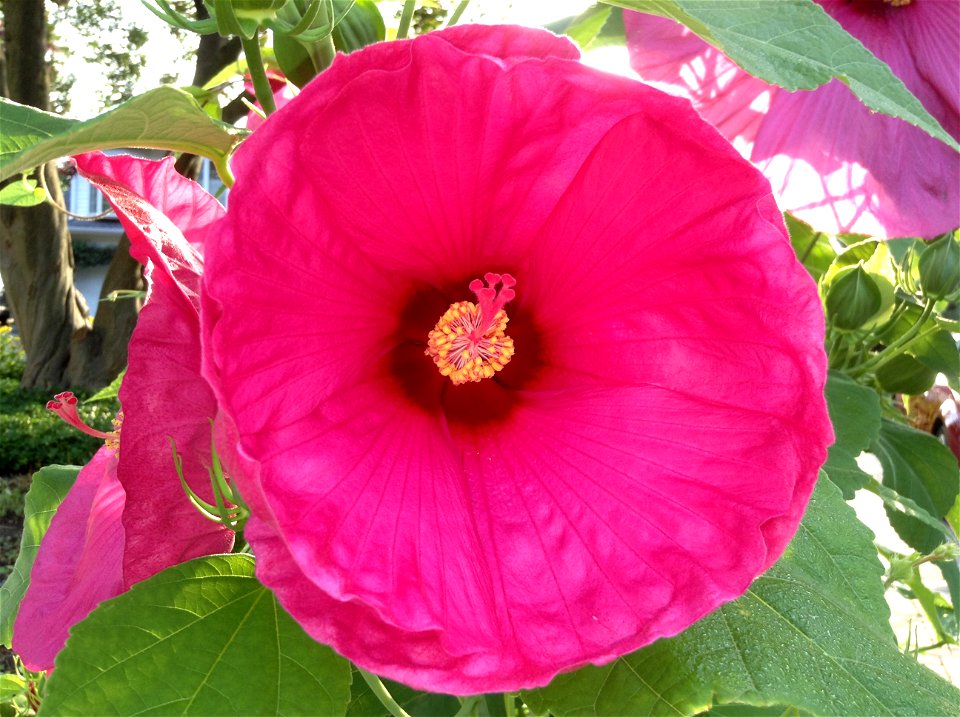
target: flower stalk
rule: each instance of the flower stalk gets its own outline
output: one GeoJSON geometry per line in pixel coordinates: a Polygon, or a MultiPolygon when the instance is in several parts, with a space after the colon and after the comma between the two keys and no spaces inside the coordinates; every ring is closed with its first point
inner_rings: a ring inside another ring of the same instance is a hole
{"type": "Polygon", "coordinates": [[[357,666],[356,668],[374,694],[393,717],[411,717],[396,701],[389,692],[379,677],[357,666]]]}
{"type": "Polygon", "coordinates": [[[407,37],[413,14],[415,7],[415,0],[405,0],[397,32],[397,39],[404,39],[407,37]]]}
{"type": "Polygon", "coordinates": [[[276,111],[276,106],[271,88],[266,73],[261,54],[258,36],[256,34],[251,38],[241,37],[241,44],[246,58],[251,79],[254,86],[256,98],[258,102],[267,116],[276,111]]]}

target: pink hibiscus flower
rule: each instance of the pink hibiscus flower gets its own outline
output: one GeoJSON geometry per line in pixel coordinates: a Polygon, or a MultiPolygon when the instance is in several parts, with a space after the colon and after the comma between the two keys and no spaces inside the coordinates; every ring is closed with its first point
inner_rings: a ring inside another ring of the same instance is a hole
{"type": "MultiPolygon", "coordinates": [[[[854,232],[881,237],[914,236],[932,237],[960,225],[960,154],[907,123],[870,111],[837,79],[814,91],[790,92],[767,84],[738,69],[727,57],[676,22],[651,15],[626,12],[625,23],[633,68],[646,80],[665,83],[693,100],[699,111],[767,175],[782,206],[820,231],[831,233],[854,232]]],[[[952,1],[817,0],[828,13],[886,63],[953,137],[960,140],[960,3],[952,1]]]]}
{"type": "Polygon", "coordinates": [[[256,553],[258,575],[307,631],[363,667],[420,688],[460,694],[511,690],[545,684],[559,671],[611,659],[683,628],[744,590],[781,552],[797,527],[832,435],[824,404],[823,320],[814,285],[793,255],[767,182],[684,102],[636,82],[585,68],[571,42],[545,32],[513,27],[463,26],[342,56],[238,150],[230,208],[208,253],[203,292],[205,371],[221,402],[218,443],[252,513],[244,533],[256,553]]]}
{"type": "MultiPolygon", "coordinates": [[[[175,172],[172,158],[157,162],[94,153],[76,157],[79,172],[105,193],[130,238],[132,255],[145,264],[150,291],[129,345],[129,367],[118,396],[124,409],[118,435],[99,434],[108,442],[85,467],[55,516],[41,544],[14,627],[13,646],[30,670],[51,669],[70,628],[103,601],[167,567],[203,555],[230,551],[234,533],[205,519],[185,496],[174,466],[170,445],[171,437],[183,459],[184,480],[203,498],[212,498],[207,469],[211,435],[210,421],[216,414],[215,398],[200,374],[198,295],[202,265],[201,249],[211,224],[223,214],[223,208],[204,190],[175,172]]],[[[74,426],[90,432],[77,415],[75,397],[63,393],[48,405],[74,426]]]]}

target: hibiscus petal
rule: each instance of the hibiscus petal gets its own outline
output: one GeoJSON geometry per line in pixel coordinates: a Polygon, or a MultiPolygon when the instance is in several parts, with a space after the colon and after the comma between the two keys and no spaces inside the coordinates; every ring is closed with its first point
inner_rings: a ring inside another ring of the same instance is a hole
{"type": "Polygon", "coordinates": [[[476,56],[450,47],[441,31],[397,47],[351,54],[358,75],[319,78],[240,149],[232,204],[204,278],[205,373],[219,390],[228,464],[253,512],[244,532],[258,555],[258,575],[309,633],[365,667],[421,688],[462,693],[509,690],[544,684],[558,671],[609,659],[683,627],[741,591],[779,554],[799,519],[831,435],[823,399],[823,323],[815,288],[794,258],[767,183],[682,101],[561,59],[492,62],[493,36],[476,56]],[[518,356],[494,380],[454,387],[424,354],[426,334],[473,277],[509,270],[518,280],[516,297],[507,307],[518,356]],[[759,388],[751,388],[743,369],[758,370],[759,388]],[[269,148],[273,161],[268,168],[254,160],[269,148]]]}
{"type": "Polygon", "coordinates": [[[175,172],[169,159],[159,163],[127,157],[108,158],[98,154],[78,157],[78,167],[85,177],[105,194],[126,228],[134,256],[146,257],[150,292],[128,347],[129,365],[119,396],[124,411],[118,476],[128,496],[123,518],[126,537],[124,560],[124,583],[126,587],[169,566],[199,556],[229,551],[233,541],[233,532],[204,518],[189,501],[176,474],[171,447],[171,439],[183,460],[183,474],[188,485],[204,499],[213,502],[209,476],[211,422],[216,413],[216,398],[200,373],[200,328],[198,310],[202,258],[198,251],[223,209],[204,191],[175,172]],[[192,239],[188,242],[166,212],[178,217],[192,239]]]}
{"type": "Polygon", "coordinates": [[[13,648],[28,669],[36,671],[53,669],[55,657],[65,643],[70,627],[84,619],[101,601],[114,597],[122,591],[122,558],[124,547],[124,532],[120,522],[124,504],[124,491],[117,477],[117,458],[114,450],[103,446],[79,473],[75,483],[54,516],[43,539],[30,575],[30,583],[20,606],[14,626],[13,648]]]}
{"type": "MultiPolygon", "coordinates": [[[[837,79],[816,90],[791,93],[754,79],[677,22],[629,12],[625,18],[633,67],[646,79],[667,83],[694,101],[700,112],[768,175],[781,206],[821,231],[865,233],[883,237],[936,235],[960,225],[960,154],[905,122],[871,112],[837,79]]],[[[883,60],[953,136],[960,139],[960,82],[952,69],[960,52],[960,4],[920,2],[902,6],[825,1],[820,4],[852,34],[883,60]]]]}
{"type": "Polygon", "coordinates": [[[290,106],[240,147],[235,162],[238,180],[231,195],[236,224],[228,223],[212,251],[233,267],[209,293],[210,302],[271,309],[224,316],[212,338],[219,351],[234,353],[219,368],[232,396],[231,412],[248,414],[251,421],[286,423],[309,410],[400,341],[396,312],[383,311],[419,292],[438,296],[426,330],[451,302],[459,298],[476,271],[513,270],[520,247],[531,240],[597,140],[640,101],[638,84],[598,73],[557,58],[521,60],[519,32],[530,39],[533,50],[569,46],[549,33],[508,28],[503,39],[488,36],[484,47],[479,30],[432,34],[415,43],[388,43],[338,59],[323,80],[309,84],[290,106]],[[453,47],[451,42],[491,50],[501,45],[516,52],[509,66],[453,47]],[[237,230],[244,236],[297,236],[299,240],[280,250],[269,240],[237,249],[237,230]],[[313,302],[319,278],[324,283],[325,302],[313,302]],[[325,364],[340,369],[315,380],[325,364]],[[271,324],[282,316],[284,329],[278,333],[271,324]],[[230,348],[219,343],[218,335],[230,335],[230,348]],[[282,385],[299,401],[281,398],[282,385]],[[390,162],[375,147],[391,148],[390,162]]]}

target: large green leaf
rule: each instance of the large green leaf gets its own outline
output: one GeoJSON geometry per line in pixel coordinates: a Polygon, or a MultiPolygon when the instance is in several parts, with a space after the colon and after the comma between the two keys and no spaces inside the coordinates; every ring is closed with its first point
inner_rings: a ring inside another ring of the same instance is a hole
{"type": "MultiPolygon", "coordinates": [[[[933,436],[888,419],[883,419],[879,433],[871,450],[878,458],[883,469],[883,484],[911,500],[918,506],[937,519],[944,518],[957,499],[960,481],[955,459],[950,451],[933,436]]],[[[891,524],[903,540],[918,551],[929,552],[943,541],[943,534],[913,517],[888,508],[891,524]]]]}
{"type": "Polygon", "coordinates": [[[0,589],[0,643],[10,646],[12,638],[12,628],[23,596],[29,584],[29,577],[40,543],[49,526],[55,512],[76,480],[81,467],[52,465],[42,468],[32,476],[30,489],[25,497],[24,524],[19,553],[11,573],[0,589]]]}
{"type": "Polygon", "coordinates": [[[163,86],[136,97],[93,119],[81,122],[67,119],[1,98],[0,105],[3,120],[3,132],[0,136],[0,181],[59,157],[96,149],[135,148],[152,148],[187,152],[207,157],[220,167],[244,132],[209,117],[189,93],[169,86],[163,86]]]}
{"type": "Polygon", "coordinates": [[[839,372],[829,371],[826,389],[828,409],[836,437],[835,443],[829,448],[828,457],[824,470],[830,479],[842,489],[845,498],[850,499],[858,488],[862,487],[870,477],[857,466],[856,458],[861,452],[868,449],[879,433],[881,414],[879,397],[876,392],[855,382],[839,372]]]}
{"type": "MultiPolygon", "coordinates": [[[[912,509],[919,508],[935,519],[944,519],[960,496],[960,475],[952,452],[933,436],[888,419],[883,419],[880,431],[871,449],[880,461],[883,471],[882,484],[913,502],[912,509]]],[[[913,510],[906,510],[885,500],[886,511],[891,524],[902,540],[918,551],[928,554],[944,541],[945,526],[938,529],[918,517],[913,510]]],[[[949,587],[952,605],[960,605],[960,570],[955,560],[936,563],[949,587]]]]}
{"type": "Polygon", "coordinates": [[[274,596],[255,579],[253,559],[246,555],[234,554],[202,558],[167,569],[116,598],[101,604],[87,619],[73,628],[65,648],[58,656],[40,715],[248,715],[344,715],[350,697],[351,665],[328,648],[312,640],[278,605],[274,596]]]}
{"type": "Polygon", "coordinates": [[[957,150],[959,146],[891,71],[887,65],[872,54],[812,0],[670,0],[604,0],[612,4],[673,19],[684,24],[703,39],[717,47],[746,71],[766,81],[792,90],[816,88],[836,78],[847,84],[865,105],[876,111],[903,119],[957,150]]]}
{"type": "Polygon", "coordinates": [[[743,597],[717,610],[676,637],[660,641],[602,667],[590,667],[556,678],[548,687],[526,694],[527,701],[538,714],[548,710],[557,716],[692,715],[720,703],[794,706],[810,713],[828,715],[956,715],[960,691],[900,652],[888,624],[889,614],[883,597],[882,572],[870,531],[863,526],[832,483],[820,479],[799,530],[781,560],[755,582],[743,597]]]}

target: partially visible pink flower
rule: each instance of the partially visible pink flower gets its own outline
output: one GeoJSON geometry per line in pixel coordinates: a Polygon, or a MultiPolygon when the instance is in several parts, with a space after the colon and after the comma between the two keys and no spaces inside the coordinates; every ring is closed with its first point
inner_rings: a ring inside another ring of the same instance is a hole
{"type": "MultiPolygon", "coordinates": [[[[183,460],[184,480],[205,499],[213,499],[208,476],[212,419],[216,413],[215,398],[200,374],[198,297],[202,260],[201,251],[211,224],[223,215],[223,208],[204,190],[175,172],[172,158],[157,162],[93,153],[76,157],[79,172],[105,193],[131,240],[131,254],[145,265],[149,293],[129,345],[129,366],[120,391],[123,419],[119,426],[119,458],[116,434],[99,434],[108,442],[85,468],[55,516],[39,550],[14,629],[14,647],[30,669],[50,669],[70,627],[82,619],[101,602],[165,568],[198,556],[230,551],[234,533],[205,519],[188,501],[175,470],[170,443],[173,439],[183,460]]],[[[77,414],[73,395],[61,393],[51,405],[69,423],[90,433],[77,414]]]]}
{"type": "Polygon", "coordinates": [[[205,372],[221,399],[218,443],[252,513],[244,532],[257,557],[258,576],[306,630],[362,667],[421,688],[463,694],[545,685],[558,671],[603,662],[684,628],[744,589],[781,554],[799,522],[832,434],[824,403],[823,320],[814,284],[795,260],[767,182],[681,99],[581,66],[572,43],[539,30],[470,26],[372,46],[338,59],[238,149],[230,208],[207,252],[203,293],[205,372]]]}
{"type": "MultiPolygon", "coordinates": [[[[283,74],[276,72],[268,71],[267,75],[277,111],[284,106],[297,94],[293,85],[287,81],[283,74]]],[[[258,129],[266,120],[258,112],[250,111],[247,115],[245,124],[246,128],[252,131],[258,129]]],[[[252,82],[248,76],[243,87],[247,93],[255,96],[256,92],[252,82]]],[[[260,103],[256,101],[255,106],[262,111],[260,103]]]]}
{"type": "MultiPolygon", "coordinates": [[[[916,127],[867,109],[839,79],[813,91],[788,92],[749,76],[721,53],[681,25],[669,19],[638,13],[625,13],[625,24],[633,68],[646,80],[666,84],[691,99],[705,116],[769,177],[782,207],[824,233],[856,232],[881,237],[912,236],[932,237],[960,225],[960,154],[916,127]]],[[[888,65],[955,140],[960,137],[960,1],[915,0],[904,5],[881,0],[818,0],[828,13],[888,65]]]]}
{"type": "Polygon", "coordinates": [[[122,592],[122,559],[124,547],[124,535],[120,520],[124,504],[124,491],[117,478],[117,458],[115,449],[104,446],[80,472],[75,483],[53,517],[31,570],[29,586],[19,608],[14,625],[12,646],[28,669],[38,671],[52,668],[55,657],[66,641],[69,628],[86,617],[97,604],[122,592]]]}

